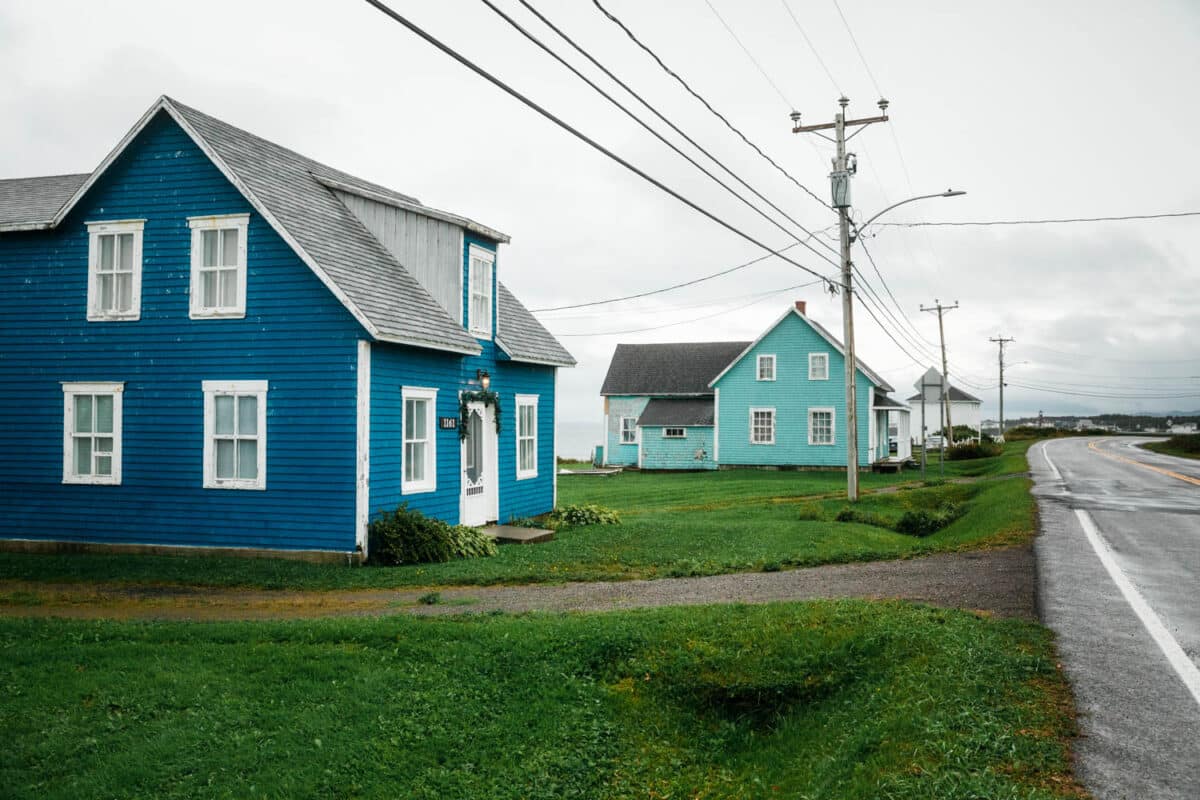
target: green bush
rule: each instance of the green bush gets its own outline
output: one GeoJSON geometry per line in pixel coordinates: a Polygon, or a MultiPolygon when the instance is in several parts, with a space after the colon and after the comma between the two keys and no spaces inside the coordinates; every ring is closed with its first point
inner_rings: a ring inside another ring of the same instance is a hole
{"type": "Polygon", "coordinates": [[[495,542],[478,529],[465,526],[453,526],[440,520],[428,517],[416,510],[410,510],[402,503],[396,510],[383,512],[379,518],[370,523],[368,532],[369,552],[368,562],[377,565],[390,565],[443,562],[455,559],[492,556],[498,551],[495,542]]]}
{"type": "Polygon", "coordinates": [[[906,511],[897,522],[894,528],[897,532],[918,537],[928,536],[945,527],[962,515],[963,509],[959,506],[948,503],[935,510],[919,509],[906,511]]]}
{"type": "Polygon", "coordinates": [[[952,461],[973,459],[998,456],[1004,451],[1001,445],[990,442],[982,442],[966,441],[951,447],[947,450],[946,459],[952,461]]]}
{"type": "Polygon", "coordinates": [[[848,523],[857,523],[877,527],[888,528],[892,527],[888,521],[879,515],[874,513],[847,506],[839,510],[834,521],[848,523]]]}
{"type": "Polygon", "coordinates": [[[1184,452],[1200,454],[1200,434],[1184,434],[1171,436],[1165,443],[1168,448],[1184,452]]]}
{"type": "Polygon", "coordinates": [[[552,527],[574,527],[601,524],[620,524],[620,516],[616,511],[594,504],[577,504],[564,506],[556,509],[547,516],[546,521],[552,527]]]}

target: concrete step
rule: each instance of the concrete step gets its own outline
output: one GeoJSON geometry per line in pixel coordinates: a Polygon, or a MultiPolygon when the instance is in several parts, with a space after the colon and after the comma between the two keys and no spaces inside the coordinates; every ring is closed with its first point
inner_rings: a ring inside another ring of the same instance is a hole
{"type": "Polygon", "coordinates": [[[554,537],[554,531],[550,530],[504,525],[492,525],[484,528],[483,533],[501,543],[531,544],[551,541],[554,537]]]}

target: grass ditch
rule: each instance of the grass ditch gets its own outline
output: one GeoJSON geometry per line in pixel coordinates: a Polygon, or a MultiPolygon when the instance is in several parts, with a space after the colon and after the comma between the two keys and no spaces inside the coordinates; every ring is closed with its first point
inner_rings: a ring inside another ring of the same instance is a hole
{"type": "Polygon", "coordinates": [[[712,607],[578,615],[204,624],[0,620],[0,676],[6,688],[0,730],[8,744],[0,755],[0,780],[11,798],[251,797],[576,798],[664,797],[733,798],[1055,798],[1084,796],[1071,777],[1069,747],[1075,732],[1066,683],[1058,669],[1049,632],[1034,624],[891,602],[825,601],[809,603],[712,607]]]}

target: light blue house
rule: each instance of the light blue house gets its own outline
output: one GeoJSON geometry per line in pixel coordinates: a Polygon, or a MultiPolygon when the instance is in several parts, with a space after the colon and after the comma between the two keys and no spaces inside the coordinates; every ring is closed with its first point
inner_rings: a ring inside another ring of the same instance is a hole
{"type": "Polygon", "coordinates": [[[0,408],[6,428],[0,465],[0,536],[10,547],[60,543],[236,548],[328,554],[363,554],[371,515],[402,502],[448,521],[477,525],[550,511],[555,502],[555,376],[574,360],[499,281],[502,233],[335,170],[164,97],[152,106],[93,173],[0,181],[0,270],[11,284],[0,296],[0,408]]]}
{"type": "MultiPolygon", "coordinates": [[[[724,467],[843,467],[846,463],[845,355],[842,346],[828,331],[806,315],[802,301],[789,309],[755,341],[682,344],[618,345],[600,394],[605,398],[605,463],[652,469],[712,469],[724,467]]],[[[892,387],[859,359],[856,373],[859,464],[862,469],[892,458],[889,417],[903,418],[897,429],[907,431],[908,407],[888,397],[892,387]]]]}

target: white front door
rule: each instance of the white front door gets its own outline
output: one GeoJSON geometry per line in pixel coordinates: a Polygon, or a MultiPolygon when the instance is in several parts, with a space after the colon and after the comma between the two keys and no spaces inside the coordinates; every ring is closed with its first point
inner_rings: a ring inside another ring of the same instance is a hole
{"type": "Polygon", "coordinates": [[[468,420],[463,438],[461,459],[462,473],[460,508],[460,520],[463,525],[480,526],[498,518],[497,444],[494,407],[472,402],[468,406],[468,420]]]}

